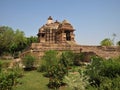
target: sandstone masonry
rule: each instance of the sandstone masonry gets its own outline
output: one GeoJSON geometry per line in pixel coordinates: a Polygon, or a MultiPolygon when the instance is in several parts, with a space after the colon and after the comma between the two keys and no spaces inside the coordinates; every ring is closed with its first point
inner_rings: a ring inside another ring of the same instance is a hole
{"type": "Polygon", "coordinates": [[[66,20],[61,21],[63,22],[58,22],[57,20],[54,22],[51,16],[50,16],[47,21],[47,23],[40,28],[37,35],[38,35],[38,41],[40,42],[36,43],[32,43],[31,47],[26,51],[21,54],[21,56],[23,56],[29,53],[31,53],[37,57],[40,58],[44,55],[44,52],[50,50],[65,51],[70,50],[68,51],[73,51],[74,53],[87,52],[93,52],[97,54],[97,55],[102,57],[104,58],[108,58],[120,56],[120,47],[116,46],[109,46],[111,47],[103,46],[94,46],[78,45],[75,41],[75,36],[74,32],[75,30],[71,24],[66,20]]]}

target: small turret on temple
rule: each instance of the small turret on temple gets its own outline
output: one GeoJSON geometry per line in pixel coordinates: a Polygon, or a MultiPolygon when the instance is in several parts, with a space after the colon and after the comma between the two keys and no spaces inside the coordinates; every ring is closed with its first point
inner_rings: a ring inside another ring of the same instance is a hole
{"type": "Polygon", "coordinates": [[[75,42],[74,37],[75,37],[74,33],[74,29],[72,25],[66,20],[61,21],[63,22],[56,21],[58,20],[54,21],[51,16],[49,16],[49,17],[46,24],[43,25],[39,30],[38,34],[36,35],[38,35],[39,43],[63,43],[70,42],[74,43],[75,42]]]}
{"type": "Polygon", "coordinates": [[[43,58],[44,53],[49,50],[55,50],[59,52],[66,51],[71,51],[75,53],[80,53],[82,52],[86,54],[84,55],[88,55],[86,58],[90,57],[88,56],[94,54],[101,57],[108,58],[112,57],[116,57],[120,55],[120,48],[116,46],[110,46],[112,47],[105,46],[107,47],[103,46],[94,46],[84,45],[80,45],[75,42],[75,38],[74,31],[75,31],[73,27],[70,23],[69,21],[65,20],[64,20],[61,22],[60,22],[56,20],[54,21],[52,17],[50,15],[49,18],[48,18],[46,23],[41,27],[40,28],[37,35],[38,35],[38,38],[39,42],[37,43],[32,43],[28,50],[22,53],[21,56],[21,57],[25,57],[24,56],[31,53],[31,55],[33,55],[38,58],[41,59],[42,56],[43,58]]]}

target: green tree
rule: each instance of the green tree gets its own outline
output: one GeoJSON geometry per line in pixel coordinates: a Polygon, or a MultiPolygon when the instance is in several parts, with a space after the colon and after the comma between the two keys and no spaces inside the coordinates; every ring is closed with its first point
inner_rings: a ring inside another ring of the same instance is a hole
{"type": "Polygon", "coordinates": [[[58,54],[57,51],[51,50],[47,51],[46,50],[44,57],[43,55],[42,60],[43,66],[44,64],[47,70],[48,70],[49,67],[57,64],[58,63],[58,59],[57,54],[58,54]]]}
{"type": "Polygon", "coordinates": [[[89,79],[90,86],[94,87],[91,89],[87,89],[90,90],[118,90],[119,86],[120,88],[120,83],[118,82],[120,79],[120,64],[119,60],[120,61],[119,57],[115,59],[111,59],[107,60],[99,57],[92,57],[92,61],[90,65],[87,66],[86,71],[86,75],[88,75],[89,79]]]}
{"type": "Polygon", "coordinates": [[[2,62],[0,60],[0,74],[2,70],[2,62]]]}
{"type": "Polygon", "coordinates": [[[27,55],[22,59],[24,66],[25,64],[25,70],[30,70],[34,69],[35,65],[35,60],[37,59],[33,56],[31,55],[27,55]]]}
{"type": "Polygon", "coordinates": [[[7,52],[13,54],[17,52],[22,51],[27,45],[27,40],[25,36],[23,31],[20,31],[18,28],[15,32],[11,27],[5,26],[1,26],[0,29],[0,55],[1,55],[5,52],[7,52]]]}
{"type": "Polygon", "coordinates": [[[119,42],[118,40],[117,45],[120,46],[120,41],[119,42]]]}
{"type": "Polygon", "coordinates": [[[0,29],[0,55],[4,52],[8,52],[11,45],[13,41],[14,37],[12,36],[14,36],[14,32],[12,28],[5,26],[1,26],[0,29]]]}
{"type": "Polygon", "coordinates": [[[62,52],[59,63],[63,64],[64,66],[68,68],[72,65],[73,65],[74,60],[73,62],[74,58],[74,53],[70,51],[64,51],[66,52],[62,52]]]}
{"type": "Polygon", "coordinates": [[[25,48],[27,44],[27,40],[25,36],[23,31],[20,31],[18,28],[14,33],[13,40],[10,47],[10,52],[14,54],[16,52],[21,51],[25,48]]]}
{"type": "Polygon", "coordinates": [[[46,51],[44,55],[41,59],[42,60],[41,64],[38,68],[37,70],[40,72],[46,72],[45,76],[49,76],[47,72],[50,67],[57,64],[59,59],[58,58],[58,52],[53,50],[48,50],[50,51],[46,51]]]}
{"type": "Polygon", "coordinates": [[[108,38],[106,38],[100,42],[101,46],[112,46],[113,44],[112,40],[108,38]]]}
{"type": "Polygon", "coordinates": [[[48,87],[51,88],[57,89],[58,88],[65,83],[63,81],[65,75],[68,74],[68,70],[71,65],[73,65],[73,62],[74,56],[72,52],[68,51],[60,53],[57,53],[59,52],[52,50],[48,50],[50,51],[45,52],[45,54],[42,58],[42,62],[43,61],[41,66],[40,67],[38,71],[45,71],[44,77],[45,76],[49,77],[49,80],[48,87]]]}
{"type": "Polygon", "coordinates": [[[28,46],[32,44],[30,43],[37,43],[38,42],[38,38],[35,36],[29,36],[31,37],[27,37],[27,44],[28,46]]]}

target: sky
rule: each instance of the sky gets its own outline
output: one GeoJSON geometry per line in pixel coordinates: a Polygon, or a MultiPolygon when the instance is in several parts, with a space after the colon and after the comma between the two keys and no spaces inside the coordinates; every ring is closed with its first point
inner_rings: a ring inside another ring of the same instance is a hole
{"type": "Polygon", "coordinates": [[[118,41],[120,41],[120,0],[0,0],[0,26],[7,26],[11,27],[15,30],[18,29],[24,31],[25,35],[28,36],[37,36],[38,30],[42,25],[46,24],[47,18],[51,15],[54,20],[57,20],[61,22],[65,19],[69,21],[71,23],[75,30],[75,39],[78,44],[83,45],[100,45],[100,43],[103,39],[108,38],[112,39],[115,32],[116,36],[115,39],[115,43],[118,41]]]}

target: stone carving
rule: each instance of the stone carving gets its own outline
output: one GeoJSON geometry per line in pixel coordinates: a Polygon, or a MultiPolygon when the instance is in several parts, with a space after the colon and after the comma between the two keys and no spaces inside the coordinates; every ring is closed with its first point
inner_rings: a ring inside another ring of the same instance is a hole
{"type": "Polygon", "coordinates": [[[57,20],[54,22],[51,16],[50,16],[47,21],[47,23],[40,28],[38,33],[37,36],[38,34],[39,43],[64,43],[68,41],[71,42],[75,43],[73,42],[75,42],[74,37],[74,32],[73,34],[74,31],[73,26],[66,20],[65,20],[62,22],[58,22],[57,20]]]}
{"type": "Polygon", "coordinates": [[[102,57],[107,58],[113,57],[120,56],[120,47],[114,46],[109,47],[103,46],[94,46],[78,45],[75,41],[75,37],[74,32],[75,30],[71,24],[66,20],[65,20],[62,22],[58,22],[57,20],[54,22],[51,16],[50,16],[47,21],[47,23],[40,28],[37,35],[38,35],[38,37],[39,43],[32,43],[31,47],[26,51],[21,54],[21,56],[23,56],[29,53],[31,53],[37,57],[40,58],[43,56],[45,51],[51,50],[64,51],[68,50],[72,51],[76,53],[85,52],[93,52],[97,55],[102,57]]]}

